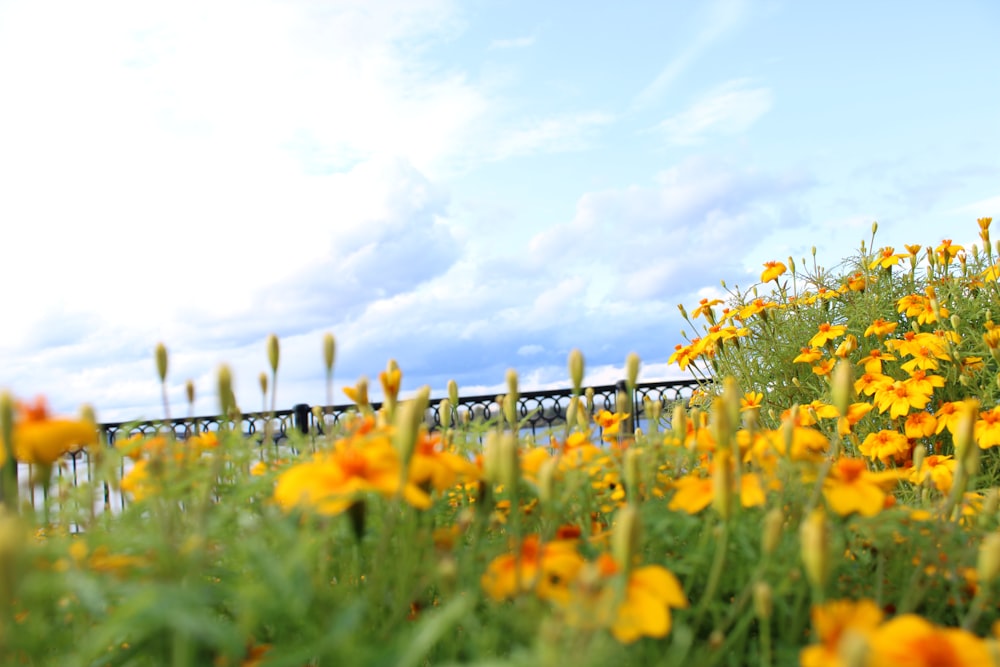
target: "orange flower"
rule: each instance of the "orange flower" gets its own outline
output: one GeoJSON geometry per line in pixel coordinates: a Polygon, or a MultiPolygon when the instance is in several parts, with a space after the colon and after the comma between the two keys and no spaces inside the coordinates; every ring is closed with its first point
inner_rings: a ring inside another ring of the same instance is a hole
{"type": "Polygon", "coordinates": [[[860,451],[867,457],[880,460],[883,464],[888,465],[889,461],[899,459],[910,452],[909,442],[904,434],[891,430],[882,430],[868,435],[860,446],[860,451]]]}
{"type": "Polygon", "coordinates": [[[900,259],[908,255],[896,254],[893,247],[883,247],[878,253],[873,261],[869,265],[869,270],[874,270],[879,267],[889,270],[892,266],[897,265],[900,259]]]}
{"type": "Polygon", "coordinates": [[[890,417],[894,418],[907,415],[911,408],[922,409],[930,402],[930,393],[925,393],[920,386],[908,381],[895,381],[890,385],[886,385],[875,392],[874,401],[880,413],[890,412],[890,417]]]}
{"type": "Polygon", "coordinates": [[[793,363],[807,363],[811,364],[816,361],[822,358],[823,354],[821,349],[804,347],[800,349],[800,354],[793,359],[793,363]]]}
{"type": "Polygon", "coordinates": [[[842,517],[856,512],[864,516],[873,516],[879,513],[885,505],[887,494],[885,489],[896,484],[900,475],[895,471],[875,473],[868,471],[866,462],[861,459],[844,457],[837,460],[823,484],[823,493],[831,510],[842,517]]]}
{"type": "Polygon", "coordinates": [[[764,263],[765,270],[761,273],[761,282],[765,283],[772,280],[775,280],[786,272],[787,268],[783,263],[776,261],[768,261],[764,263]]]}
{"type": "Polygon", "coordinates": [[[520,593],[533,591],[542,599],[558,601],[567,599],[569,595],[569,583],[575,579],[585,561],[577,552],[575,540],[558,540],[541,544],[538,535],[529,535],[524,538],[517,553],[500,555],[493,560],[481,578],[481,586],[491,598],[497,601],[511,598],[520,593]]]}
{"type": "Polygon", "coordinates": [[[956,256],[958,252],[964,250],[964,247],[960,245],[953,245],[951,239],[944,239],[936,249],[935,252],[940,262],[946,266],[950,263],[952,258],[956,256]]]}
{"type": "Polygon", "coordinates": [[[832,325],[829,323],[823,323],[819,325],[818,332],[810,339],[809,343],[810,347],[817,348],[823,347],[826,343],[830,342],[846,333],[846,326],[842,325],[832,325]]]}
{"type": "MultiPolygon", "coordinates": [[[[20,462],[50,466],[66,453],[97,442],[97,426],[89,421],[50,417],[44,397],[38,397],[33,404],[17,403],[17,415],[13,431],[13,448],[16,459],[20,462]]],[[[0,441],[0,457],[6,450],[6,446],[0,441]]]]}
{"type": "Polygon", "coordinates": [[[885,361],[893,361],[897,359],[890,354],[884,353],[876,347],[856,363],[863,365],[866,373],[882,373],[882,363],[885,361]]]}
{"type": "Polygon", "coordinates": [[[609,554],[603,554],[594,562],[588,563],[570,588],[570,596],[564,601],[557,601],[562,608],[567,626],[588,629],[607,627],[618,641],[625,644],[633,642],[644,636],[660,638],[669,634],[672,625],[671,608],[687,608],[689,603],[676,577],[662,566],[652,565],[637,568],[629,573],[622,589],[618,588],[618,578],[623,575],[619,566],[609,554]]]}
{"type": "Polygon", "coordinates": [[[800,653],[800,666],[805,667],[839,667],[844,664],[839,655],[840,642],[849,631],[865,636],[870,635],[881,623],[883,615],[881,609],[871,600],[864,599],[859,601],[845,600],[833,600],[821,605],[814,605],[811,610],[812,625],[821,643],[806,647],[800,653]]]}
{"type": "Polygon", "coordinates": [[[976,441],[981,449],[986,449],[992,447],[1000,446],[1000,406],[987,411],[981,411],[979,414],[979,419],[976,423],[974,429],[974,436],[976,441]]]}
{"type": "Polygon", "coordinates": [[[937,418],[932,414],[922,410],[908,414],[904,427],[906,438],[917,439],[929,437],[936,432],[937,424],[937,418]]]}
{"type": "Polygon", "coordinates": [[[916,485],[928,480],[931,485],[939,491],[946,494],[950,492],[957,463],[951,456],[935,455],[926,456],[920,469],[912,469],[909,476],[909,481],[916,485]]]}
{"type": "Polygon", "coordinates": [[[899,324],[895,322],[888,322],[882,318],[877,318],[866,330],[863,336],[868,337],[873,335],[879,338],[883,338],[894,331],[899,324]]]}
{"type": "Polygon", "coordinates": [[[866,665],[873,667],[895,667],[899,665],[918,667],[978,667],[994,663],[985,641],[965,630],[939,627],[915,614],[905,614],[895,618],[878,628],[870,637],[870,651],[866,665]]]}
{"type": "Polygon", "coordinates": [[[698,306],[692,311],[691,316],[694,320],[703,314],[709,322],[713,324],[715,323],[716,319],[714,315],[713,306],[724,303],[721,299],[714,299],[702,298],[700,301],[698,306]]]}

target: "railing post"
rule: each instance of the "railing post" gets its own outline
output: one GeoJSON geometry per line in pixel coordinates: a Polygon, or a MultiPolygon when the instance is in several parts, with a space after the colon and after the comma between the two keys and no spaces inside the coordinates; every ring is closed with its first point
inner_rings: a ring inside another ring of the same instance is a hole
{"type": "Polygon", "coordinates": [[[309,418],[311,413],[310,406],[304,403],[300,403],[293,406],[295,424],[303,435],[308,435],[310,431],[309,418]]]}

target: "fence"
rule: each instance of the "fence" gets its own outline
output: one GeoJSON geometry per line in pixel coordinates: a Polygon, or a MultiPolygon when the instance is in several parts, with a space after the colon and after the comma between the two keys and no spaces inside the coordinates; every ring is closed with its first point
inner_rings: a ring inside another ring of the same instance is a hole
{"type": "MultiPolygon", "coordinates": [[[[246,436],[262,445],[266,436],[265,429],[271,419],[271,438],[275,444],[281,444],[294,429],[304,434],[323,434],[325,430],[341,424],[349,414],[358,410],[355,404],[312,407],[306,404],[299,404],[288,410],[243,413],[238,421],[209,416],[138,422],[120,422],[100,424],[104,442],[112,447],[119,438],[126,438],[136,434],[153,435],[172,430],[179,439],[187,438],[196,432],[215,431],[225,424],[230,430],[239,430],[246,436]]],[[[591,387],[587,391],[593,390],[593,410],[618,411],[618,395],[625,396],[627,403],[622,410],[630,413],[627,430],[646,426],[645,400],[661,401],[666,405],[676,401],[687,400],[700,383],[695,380],[670,381],[637,383],[629,397],[625,382],[591,387]]],[[[571,388],[520,393],[517,403],[517,417],[523,424],[523,431],[534,436],[565,423],[566,413],[572,394],[571,388]]],[[[457,417],[467,412],[471,421],[489,422],[500,414],[501,408],[495,395],[459,397],[458,404],[452,407],[457,417]]],[[[87,449],[66,454],[66,465],[60,467],[60,476],[69,476],[74,485],[90,480],[91,463],[87,449]]],[[[433,429],[441,427],[441,398],[431,400],[426,418],[429,427],[433,429]]],[[[104,493],[105,507],[123,504],[123,498],[105,485],[104,493]]],[[[371,406],[377,410],[382,404],[375,401],[371,406]]]]}

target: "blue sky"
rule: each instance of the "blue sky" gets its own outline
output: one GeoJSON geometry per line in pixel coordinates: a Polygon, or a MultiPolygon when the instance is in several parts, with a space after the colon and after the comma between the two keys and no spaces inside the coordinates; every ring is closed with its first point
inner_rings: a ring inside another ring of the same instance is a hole
{"type": "Polygon", "coordinates": [[[644,358],[642,380],[673,375],[665,363],[683,328],[676,307],[719,292],[719,281],[750,286],[768,259],[802,258],[815,244],[821,264],[834,265],[853,252],[879,221],[878,245],[974,243],[977,216],[1000,216],[1000,54],[994,46],[1000,8],[995,2],[630,2],[525,2],[420,0],[91,2],[0,0],[0,200],[6,316],[0,332],[0,385],[25,398],[43,392],[60,412],[90,401],[104,421],[162,416],[151,350],[161,340],[171,349],[170,396],[179,406],[187,378],[196,381],[199,414],[214,412],[213,378],[220,362],[232,365],[243,409],[261,406],[256,377],[266,368],[265,337],[273,331],[282,338],[278,404],[324,401],[321,336],[329,330],[338,337],[337,385],[376,374],[392,356],[404,369],[403,393],[428,383],[439,397],[451,377],[469,394],[500,389],[507,367],[519,370],[526,389],[565,385],[565,355],[578,346],[588,359],[588,383],[614,382],[630,350],[644,358]]]}

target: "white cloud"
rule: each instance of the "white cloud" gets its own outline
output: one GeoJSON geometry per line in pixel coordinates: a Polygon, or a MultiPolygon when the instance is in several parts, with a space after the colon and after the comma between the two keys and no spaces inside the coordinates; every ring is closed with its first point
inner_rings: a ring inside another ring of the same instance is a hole
{"type": "Polygon", "coordinates": [[[692,66],[717,42],[739,25],[745,13],[746,4],[744,0],[717,0],[708,7],[705,27],[695,35],[694,40],[663,68],[652,82],[646,85],[636,96],[633,101],[633,107],[638,108],[648,107],[658,102],[679,77],[692,66]]]}
{"type": "Polygon", "coordinates": [[[692,145],[697,144],[714,135],[736,135],[744,133],[762,116],[769,111],[772,105],[772,94],[768,88],[749,88],[747,80],[735,80],[717,87],[684,111],[664,120],[655,127],[669,143],[680,145],[692,145]]]}

